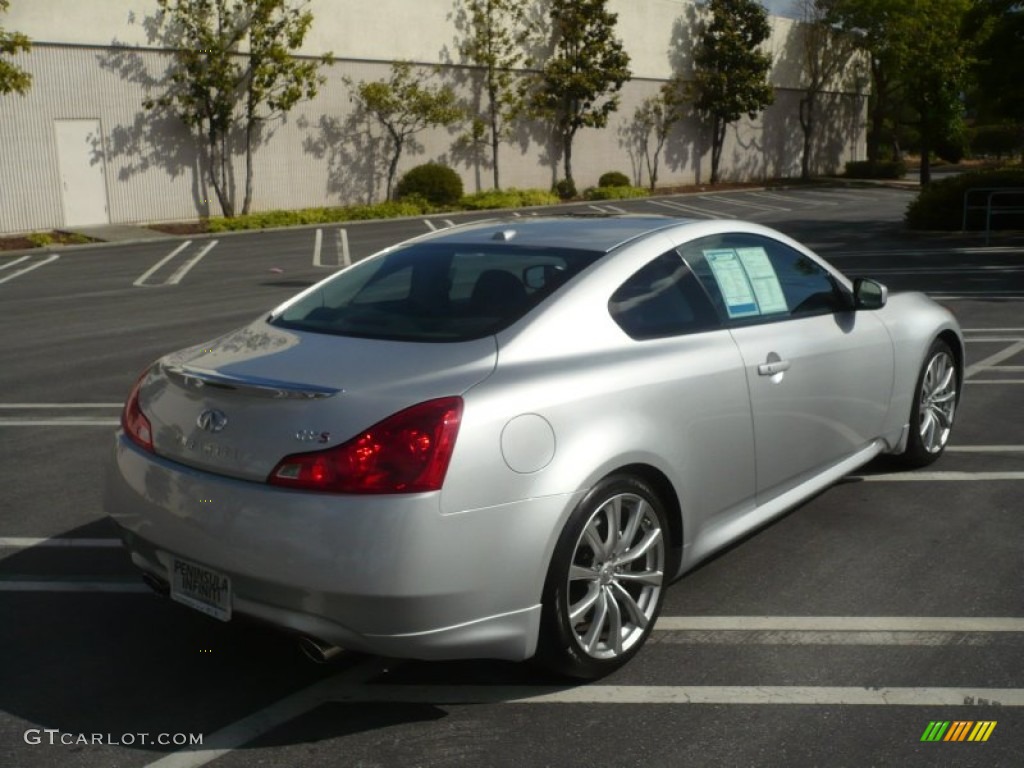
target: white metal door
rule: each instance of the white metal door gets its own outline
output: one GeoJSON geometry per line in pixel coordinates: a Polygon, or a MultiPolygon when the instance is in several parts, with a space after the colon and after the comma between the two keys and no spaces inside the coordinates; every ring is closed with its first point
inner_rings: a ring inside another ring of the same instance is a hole
{"type": "Polygon", "coordinates": [[[93,119],[55,120],[55,131],[61,180],[65,226],[77,226],[103,224],[109,223],[108,203],[104,155],[100,121],[93,119]]]}

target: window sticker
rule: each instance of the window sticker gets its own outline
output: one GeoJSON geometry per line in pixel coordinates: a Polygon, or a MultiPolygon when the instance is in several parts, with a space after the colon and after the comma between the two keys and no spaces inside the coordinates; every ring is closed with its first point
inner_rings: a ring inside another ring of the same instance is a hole
{"type": "Polygon", "coordinates": [[[736,253],[745,270],[753,289],[761,314],[770,314],[789,311],[788,307],[777,276],[764,247],[736,248],[736,253]]]}
{"type": "Polygon", "coordinates": [[[757,300],[743,265],[734,249],[712,249],[703,252],[723,295],[729,318],[739,318],[759,315],[759,310],[757,300]]]}

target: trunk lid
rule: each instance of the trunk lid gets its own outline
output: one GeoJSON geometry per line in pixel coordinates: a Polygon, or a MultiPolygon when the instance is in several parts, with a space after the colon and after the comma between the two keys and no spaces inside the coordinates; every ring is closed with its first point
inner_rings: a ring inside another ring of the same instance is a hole
{"type": "Polygon", "coordinates": [[[419,343],[353,338],[277,328],[262,319],[219,339],[162,358],[151,371],[140,391],[140,405],[151,424],[156,454],[202,470],[262,482],[285,455],[335,447],[393,413],[420,402],[446,396],[460,395],[492,373],[497,357],[494,337],[455,343],[419,343]]]}

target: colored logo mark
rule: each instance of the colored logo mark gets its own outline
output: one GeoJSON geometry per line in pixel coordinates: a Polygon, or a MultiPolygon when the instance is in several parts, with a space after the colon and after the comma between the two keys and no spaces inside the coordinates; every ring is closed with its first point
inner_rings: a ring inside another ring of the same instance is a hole
{"type": "Polygon", "coordinates": [[[970,741],[975,742],[983,742],[989,739],[997,723],[996,721],[930,721],[919,741],[926,742],[935,742],[939,741],[954,742],[970,741]]]}

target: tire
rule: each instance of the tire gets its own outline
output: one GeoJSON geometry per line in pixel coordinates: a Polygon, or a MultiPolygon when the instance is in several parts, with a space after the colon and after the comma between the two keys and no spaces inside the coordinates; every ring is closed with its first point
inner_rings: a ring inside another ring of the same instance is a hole
{"type": "Polygon", "coordinates": [[[603,479],[585,497],[571,515],[558,540],[548,572],[542,600],[542,615],[537,661],[556,674],[582,679],[595,679],[612,672],[633,657],[646,640],[660,612],[671,556],[668,520],[662,501],[646,482],[632,475],[616,474],[603,479]]]}
{"type": "Polygon", "coordinates": [[[925,358],[916,386],[910,422],[910,431],[906,451],[898,457],[901,464],[913,468],[926,466],[937,460],[944,452],[952,429],[959,398],[960,377],[951,348],[947,343],[937,339],[931,346],[925,358]]]}

